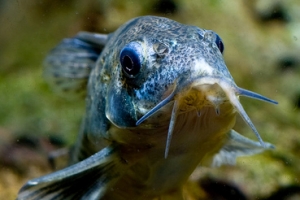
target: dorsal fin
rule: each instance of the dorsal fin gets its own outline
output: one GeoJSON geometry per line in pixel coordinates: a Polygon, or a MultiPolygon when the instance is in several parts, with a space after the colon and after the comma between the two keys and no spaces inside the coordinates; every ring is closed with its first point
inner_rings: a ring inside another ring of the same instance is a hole
{"type": "Polygon", "coordinates": [[[95,64],[101,52],[104,47],[107,40],[108,35],[101,34],[97,34],[85,32],[79,32],[75,37],[71,38],[67,38],[63,40],[53,49],[49,53],[44,62],[44,76],[47,81],[53,88],[56,91],[66,98],[75,96],[84,97],[86,93],[87,82],[91,71],[95,66],[95,64]]]}

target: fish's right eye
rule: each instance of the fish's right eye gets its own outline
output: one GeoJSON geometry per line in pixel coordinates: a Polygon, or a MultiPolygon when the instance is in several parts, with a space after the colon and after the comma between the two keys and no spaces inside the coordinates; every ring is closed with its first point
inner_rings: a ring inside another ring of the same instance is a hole
{"type": "Polygon", "coordinates": [[[136,42],[132,42],[128,44],[121,50],[120,55],[120,61],[122,68],[124,74],[129,78],[134,78],[140,72],[141,66],[140,46],[141,45],[136,42]]]}
{"type": "Polygon", "coordinates": [[[224,45],[222,40],[218,34],[216,34],[216,38],[215,42],[221,53],[223,54],[224,50],[224,45]]]}

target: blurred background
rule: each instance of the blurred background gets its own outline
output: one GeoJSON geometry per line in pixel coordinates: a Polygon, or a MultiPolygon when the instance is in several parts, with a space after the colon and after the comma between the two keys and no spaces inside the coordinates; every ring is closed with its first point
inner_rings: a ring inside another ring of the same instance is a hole
{"type": "MultiPolygon", "coordinates": [[[[300,199],[300,154],[300,49],[300,2],[296,0],[255,0],[251,1],[197,0],[97,0],[29,0],[25,1],[13,0],[0,0],[0,166],[0,199],[15,199],[18,189],[28,180],[52,171],[48,156],[53,150],[68,147],[75,141],[84,111],[84,101],[55,95],[44,81],[42,75],[42,62],[49,50],[64,38],[73,36],[81,30],[103,33],[112,32],[129,19],[143,15],[154,15],[167,17],[182,23],[213,30],[221,36],[225,45],[225,61],[238,86],[257,92],[278,101],[280,105],[272,105],[262,102],[241,97],[242,104],[264,140],[275,145],[276,149],[256,156],[239,158],[236,166],[223,166],[219,168],[199,168],[192,175],[184,190],[191,199],[300,199]]],[[[257,139],[243,121],[239,117],[235,129],[247,137],[257,139]]]]}

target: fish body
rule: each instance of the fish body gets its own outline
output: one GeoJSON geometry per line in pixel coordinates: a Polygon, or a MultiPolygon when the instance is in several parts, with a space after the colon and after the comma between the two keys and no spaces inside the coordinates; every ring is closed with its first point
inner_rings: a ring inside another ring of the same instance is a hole
{"type": "Polygon", "coordinates": [[[224,45],[221,39],[215,32],[181,24],[166,18],[145,16],[131,20],[123,25],[113,33],[106,35],[82,32],[73,38],[66,39],[51,51],[45,62],[45,73],[48,80],[63,92],[84,91],[87,83],[86,112],[75,148],[72,155],[72,163],[67,168],[27,182],[20,191],[17,199],[38,199],[42,198],[57,199],[183,199],[181,190],[183,185],[197,166],[217,166],[223,164],[233,164],[237,156],[248,155],[260,152],[267,148],[274,148],[271,144],[263,142],[254,126],[239,102],[238,96],[242,95],[274,103],[276,102],[253,92],[237,87],[226,66],[222,56],[224,45]],[[252,141],[232,130],[238,113],[258,136],[259,142],[252,141]]]}

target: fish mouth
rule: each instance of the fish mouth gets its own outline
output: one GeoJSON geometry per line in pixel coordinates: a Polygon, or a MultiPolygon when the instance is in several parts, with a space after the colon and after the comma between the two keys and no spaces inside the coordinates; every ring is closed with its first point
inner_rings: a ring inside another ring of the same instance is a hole
{"type": "Polygon", "coordinates": [[[200,109],[206,106],[210,106],[214,107],[217,115],[219,115],[220,111],[219,107],[222,103],[226,102],[230,102],[233,107],[239,114],[246,123],[252,130],[255,135],[262,146],[262,147],[266,148],[267,147],[250,118],[247,114],[239,100],[239,96],[243,96],[263,101],[274,104],[278,104],[278,101],[273,100],[254,92],[238,87],[233,81],[226,79],[218,77],[200,77],[186,82],[184,85],[178,81],[174,84],[172,92],[168,96],[155,106],[151,109],[136,122],[136,126],[140,125],[143,122],[150,117],[167,104],[172,101],[174,101],[168,131],[165,152],[165,158],[167,158],[172,137],[172,135],[175,125],[177,116],[181,113],[186,112],[193,110],[196,110],[198,115],[202,114],[200,109]]]}

